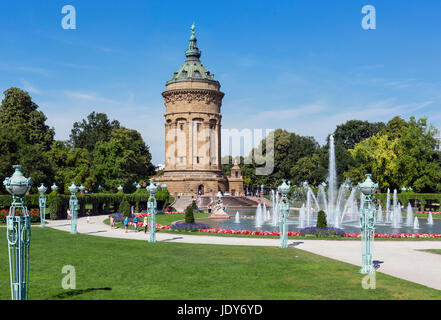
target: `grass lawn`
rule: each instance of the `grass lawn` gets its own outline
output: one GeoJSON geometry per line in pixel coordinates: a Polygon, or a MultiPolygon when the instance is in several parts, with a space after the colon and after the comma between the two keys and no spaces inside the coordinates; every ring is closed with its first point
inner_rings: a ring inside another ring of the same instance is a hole
{"type": "MultiPolygon", "coordinates": [[[[376,290],[364,290],[361,285],[362,276],[358,267],[309,253],[293,248],[282,249],[275,247],[224,246],[174,243],[149,243],[145,241],[107,238],[80,234],[75,235],[47,228],[43,229],[36,227],[32,229],[30,283],[29,299],[210,299],[441,299],[440,291],[380,273],[376,274],[376,290]],[[73,265],[76,270],[76,290],[65,290],[61,288],[61,282],[64,275],[61,271],[64,265],[73,265]]],[[[7,247],[6,241],[0,241],[0,299],[10,299],[9,269],[7,247]]],[[[5,239],[5,228],[0,228],[0,239],[5,239]]]]}
{"type": "Polygon", "coordinates": [[[428,250],[424,250],[424,251],[433,252],[431,253],[441,254],[441,249],[426,249],[428,250]]]}

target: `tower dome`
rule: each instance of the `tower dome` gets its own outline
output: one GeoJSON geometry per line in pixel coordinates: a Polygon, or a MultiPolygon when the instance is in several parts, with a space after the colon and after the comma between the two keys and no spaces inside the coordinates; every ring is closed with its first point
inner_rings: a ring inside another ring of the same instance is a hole
{"type": "Polygon", "coordinates": [[[181,81],[196,81],[211,82],[215,84],[220,88],[219,82],[214,79],[214,74],[211,74],[205,67],[200,60],[201,52],[197,46],[197,39],[195,35],[195,28],[194,23],[191,28],[192,33],[189,40],[189,44],[188,48],[185,53],[186,57],[186,60],[179,70],[173,74],[172,78],[166,83],[168,84],[181,81]]]}

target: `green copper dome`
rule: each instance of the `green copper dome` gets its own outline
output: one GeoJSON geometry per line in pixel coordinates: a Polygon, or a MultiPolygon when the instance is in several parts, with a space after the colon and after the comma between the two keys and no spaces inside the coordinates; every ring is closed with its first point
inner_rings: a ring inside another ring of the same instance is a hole
{"type": "Polygon", "coordinates": [[[197,40],[195,34],[195,27],[193,24],[191,28],[192,33],[189,40],[189,44],[188,48],[185,53],[186,57],[186,60],[179,70],[173,74],[172,79],[167,82],[167,84],[174,82],[181,81],[205,81],[214,82],[218,84],[220,83],[214,79],[214,74],[211,74],[203,65],[200,60],[201,52],[197,46],[197,40]]]}

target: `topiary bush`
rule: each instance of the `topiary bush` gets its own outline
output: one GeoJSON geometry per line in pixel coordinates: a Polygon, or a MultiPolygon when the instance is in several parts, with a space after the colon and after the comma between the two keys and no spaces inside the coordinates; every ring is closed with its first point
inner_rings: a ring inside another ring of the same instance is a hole
{"type": "Polygon", "coordinates": [[[131,208],[130,203],[126,200],[125,199],[120,203],[119,208],[119,212],[121,212],[122,213],[124,217],[131,217],[131,208]]]}
{"type": "Polygon", "coordinates": [[[185,211],[185,222],[188,224],[194,224],[195,222],[195,220],[193,210],[193,206],[192,204],[188,206],[185,211]]]}
{"type": "Polygon", "coordinates": [[[318,212],[317,221],[316,227],[320,229],[324,229],[327,228],[327,220],[326,213],[322,210],[321,210],[318,212]]]}
{"type": "Polygon", "coordinates": [[[46,210],[46,214],[49,214],[49,216],[51,220],[55,220],[61,217],[62,206],[62,202],[63,200],[56,192],[52,192],[47,198],[48,206],[46,210]]]}

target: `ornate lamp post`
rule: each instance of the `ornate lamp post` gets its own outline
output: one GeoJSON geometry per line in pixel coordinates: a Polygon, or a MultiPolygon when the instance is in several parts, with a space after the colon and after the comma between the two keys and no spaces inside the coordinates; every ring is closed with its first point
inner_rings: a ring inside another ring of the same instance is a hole
{"type": "Polygon", "coordinates": [[[78,187],[72,181],[72,184],[68,189],[71,193],[69,204],[69,206],[71,213],[71,234],[77,234],[77,228],[78,208],[78,200],[76,196],[76,192],[78,191],[78,187]]]}
{"type": "Polygon", "coordinates": [[[117,189],[119,193],[120,192],[123,192],[123,188],[120,184],[117,189]]]}
{"type": "Polygon", "coordinates": [[[24,177],[21,171],[22,165],[14,165],[15,172],[10,178],[6,178],[3,183],[7,191],[12,194],[13,200],[8,215],[6,219],[7,223],[7,235],[9,256],[11,291],[11,296],[12,300],[27,300],[28,296],[29,276],[30,247],[31,235],[30,218],[28,214],[27,208],[24,204],[23,199],[25,195],[30,189],[32,185],[32,179],[24,177]],[[21,209],[23,214],[16,216],[15,213],[17,209],[21,209]]]}
{"type": "Polygon", "coordinates": [[[373,244],[375,228],[376,214],[376,209],[374,204],[372,195],[378,187],[378,184],[375,184],[371,179],[371,174],[366,174],[366,180],[362,183],[358,185],[358,189],[359,188],[362,194],[362,203],[360,213],[361,234],[362,252],[362,267],[360,271],[363,274],[373,273],[375,271],[373,267],[373,244]]]}
{"type": "Polygon", "coordinates": [[[44,227],[45,225],[46,207],[46,198],[45,193],[47,190],[47,188],[42,183],[38,190],[40,193],[39,201],[40,213],[41,227],[44,227]]]}
{"type": "Polygon", "coordinates": [[[51,187],[52,192],[53,191],[57,191],[58,189],[58,187],[55,183],[55,181],[51,187]]]}
{"type": "Polygon", "coordinates": [[[81,194],[84,194],[85,190],[85,187],[82,185],[78,188],[81,194]]]}
{"type": "Polygon", "coordinates": [[[287,218],[289,214],[289,202],[287,196],[288,193],[290,189],[290,183],[286,184],[285,180],[284,179],[282,183],[278,188],[278,190],[281,194],[280,204],[279,205],[281,214],[279,218],[280,224],[280,239],[281,241],[280,248],[287,248],[287,218]]]}
{"type": "Polygon", "coordinates": [[[147,205],[148,211],[149,234],[149,242],[156,242],[156,217],[157,205],[155,195],[158,190],[158,186],[157,186],[152,182],[154,181],[150,181],[150,185],[147,186],[146,189],[149,193],[149,197],[147,205]]]}

